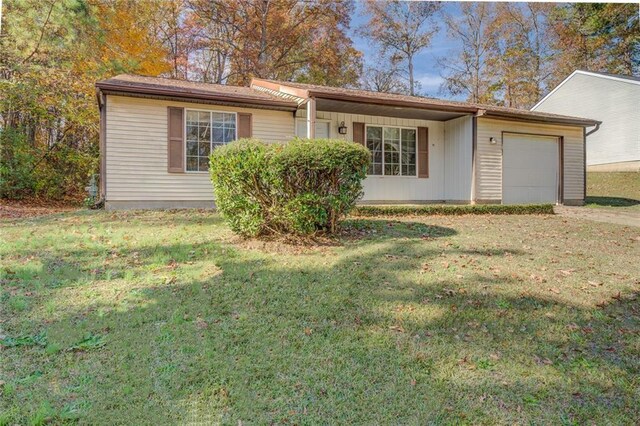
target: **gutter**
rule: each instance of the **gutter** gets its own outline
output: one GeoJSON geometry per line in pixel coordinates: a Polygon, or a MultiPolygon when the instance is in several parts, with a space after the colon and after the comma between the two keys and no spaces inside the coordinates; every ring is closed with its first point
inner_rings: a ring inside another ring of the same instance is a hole
{"type": "Polygon", "coordinates": [[[258,105],[271,109],[293,111],[297,108],[297,104],[293,102],[275,99],[259,99],[238,95],[197,92],[156,87],[125,85],[103,81],[96,83],[96,87],[106,94],[130,96],[141,95],[147,95],[188,101],[199,100],[204,101],[233,103],[254,106],[258,105]]]}
{"type": "Polygon", "coordinates": [[[595,125],[598,126],[601,122],[593,120],[565,117],[554,117],[538,116],[540,115],[533,116],[525,114],[510,113],[494,111],[487,111],[485,116],[489,118],[504,119],[518,120],[537,123],[581,126],[586,127],[595,125]]]}

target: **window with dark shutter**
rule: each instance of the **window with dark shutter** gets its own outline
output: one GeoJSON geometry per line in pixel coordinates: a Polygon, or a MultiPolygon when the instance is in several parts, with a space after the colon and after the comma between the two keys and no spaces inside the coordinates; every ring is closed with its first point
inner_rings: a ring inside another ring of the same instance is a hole
{"type": "Polygon", "coordinates": [[[353,122],[353,141],[360,144],[364,146],[365,144],[365,123],[353,122]]]}
{"type": "Polygon", "coordinates": [[[184,173],[184,127],[183,123],[184,113],[184,109],[177,107],[168,107],[168,172],[173,173],[184,173]]]}
{"type": "Polygon", "coordinates": [[[429,178],[429,153],[428,128],[424,127],[417,127],[418,135],[418,178],[429,178]]]}
{"type": "Polygon", "coordinates": [[[252,113],[238,113],[238,124],[237,135],[238,139],[245,138],[252,138],[252,113]]]}

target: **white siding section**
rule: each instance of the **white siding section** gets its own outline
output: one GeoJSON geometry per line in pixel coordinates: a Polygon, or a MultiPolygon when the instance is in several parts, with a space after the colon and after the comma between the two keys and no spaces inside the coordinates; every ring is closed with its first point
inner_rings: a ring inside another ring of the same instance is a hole
{"type": "Polygon", "coordinates": [[[446,200],[470,201],[471,193],[472,161],[472,117],[467,116],[447,121],[444,124],[444,146],[445,154],[444,158],[445,178],[445,191],[444,196],[446,200]]]}
{"type": "Polygon", "coordinates": [[[167,106],[175,106],[205,110],[247,112],[253,113],[253,136],[269,142],[287,140],[294,136],[294,121],[290,112],[220,106],[116,96],[107,96],[106,159],[106,201],[214,201],[213,192],[208,173],[167,173],[167,106]]]}
{"type": "MultiPolygon", "coordinates": [[[[444,122],[388,117],[317,111],[317,118],[330,121],[329,137],[352,140],[353,121],[374,125],[414,127],[427,127],[429,131],[429,178],[423,178],[400,176],[368,176],[364,182],[364,194],[363,201],[373,202],[378,201],[403,202],[420,201],[440,201],[445,200],[444,145],[444,122]],[[338,127],[343,120],[348,129],[347,135],[338,135],[338,127]]],[[[305,117],[306,110],[298,110],[298,117],[305,117]]]]}
{"type": "Polygon", "coordinates": [[[601,129],[587,137],[587,164],[591,165],[635,161],[640,161],[640,83],[636,82],[616,80],[600,76],[582,74],[578,72],[567,80],[535,108],[536,111],[555,113],[589,118],[602,121],[601,129]]]}
{"type": "Polygon", "coordinates": [[[564,137],[564,200],[583,200],[584,188],[584,170],[583,127],[562,126],[490,119],[479,117],[477,125],[476,190],[476,200],[500,202],[502,198],[502,132],[511,132],[564,137]],[[498,143],[492,145],[489,141],[490,137],[494,137],[498,143]]]}

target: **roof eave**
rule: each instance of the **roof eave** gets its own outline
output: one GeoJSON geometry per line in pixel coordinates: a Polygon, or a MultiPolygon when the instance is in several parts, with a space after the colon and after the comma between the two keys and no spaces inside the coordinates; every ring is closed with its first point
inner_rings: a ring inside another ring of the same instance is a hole
{"type": "Polygon", "coordinates": [[[492,111],[487,111],[483,116],[488,118],[517,120],[547,124],[567,125],[585,127],[596,126],[602,122],[596,120],[576,118],[566,117],[547,117],[538,115],[534,116],[492,111]]]}
{"type": "Polygon", "coordinates": [[[194,91],[179,90],[170,88],[160,87],[154,87],[126,84],[120,84],[106,81],[96,82],[96,87],[100,90],[108,94],[128,94],[133,95],[137,94],[146,95],[161,96],[171,98],[191,99],[209,101],[230,102],[238,104],[255,105],[290,111],[296,110],[298,106],[295,102],[273,99],[260,99],[236,95],[215,93],[209,93],[194,91]]]}
{"type": "Polygon", "coordinates": [[[388,99],[379,99],[363,96],[340,94],[309,90],[309,97],[313,97],[317,98],[353,102],[366,103],[378,105],[393,106],[423,109],[465,113],[475,113],[478,111],[478,107],[466,106],[442,105],[438,104],[419,101],[414,102],[408,101],[388,99]]]}

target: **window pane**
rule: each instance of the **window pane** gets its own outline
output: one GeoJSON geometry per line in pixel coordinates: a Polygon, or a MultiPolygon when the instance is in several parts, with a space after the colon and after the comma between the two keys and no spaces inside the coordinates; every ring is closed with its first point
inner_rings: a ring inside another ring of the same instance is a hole
{"type": "Polygon", "coordinates": [[[385,128],[384,129],[384,137],[385,141],[388,140],[398,140],[400,136],[399,128],[387,127],[385,128]]]}
{"type": "Polygon", "coordinates": [[[367,127],[367,137],[366,142],[367,148],[371,151],[372,155],[372,161],[369,167],[368,174],[373,175],[378,175],[382,174],[382,158],[383,154],[382,145],[382,133],[383,131],[382,127],[367,127]]]}
{"type": "Polygon", "coordinates": [[[209,167],[209,158],[207,157],[199,157],[199,171],[208,171],[209,167]]]}
{"type": "Polygon", "coordinates": [[[234,140],[235,140],[235,128],[225,128],[224,135],[224,142],[230,142],[234,140]]]}
{"type": "Polygon", "coordinates": [[[395,164],[386,164],[385,162],[384,173],[386,175],[399,175],[399,165],[395,164]]]}
{"type": "Polygon", "coordinates": [[[187,123],[186,133],[186,137],[188,141],[197,141],[199,136],[199,128],[197,124],[194,125],[190,123],[187,123]]]}
{"type": "Polygon", "coordinates": [[[210,153],[210,143],[208,142],[200,142],[199,145],[198,155],[208,157],[210,153]]]}
{"type": "Polygon", "coordinates": [[[212,113],[212,117],[213,127],[222,127],[224,124],[224,115],[226,114],[220,113],[212,113]]]}
{"type": "Polygon", "coordinates": [[[187,171],[198,171],[198,157],[194,157],[190,156],[188,157],[187,158],[187,162],[186,167],[187,165],[187,171]]]}
{"type": "Polygon", "coordinates": [[[382,128],[380,127],[367,127],[367,139],[381,139],[382,135],[382,128]]]}
{"type": "Polygon", "coordinates": [[[416,129],[402,129],[401,133],[402,137],[402,142],[401,146],[402,150],[402,175],[409,176],[416,176],[416,129]]]}
{"type": "Polygon", "coordinates": [[[187,111],[186,118],[187,116],[187,124],[193,124],[198,122],[198,112],[194,111],[187,111]]]}
{"type": "Polygon", "coordinates": [[[406,175],[411,176],[416,176],[416,166],[414,165],[408,165],[410,166],[406,166],[406,175]]]}
{"type": "Polygon", "coordinates": [[[402,138],[403,144],[405,141],[414,142],[415,142],[416,138],[416,130],[414,129],[402,129],[402,138]]]}
{"type": "Polygon", "coordinates": [[[193,156],[197,155],[198,149],[198,143],[196,142],[187,142],[187,155],[189,156],[193,156]]]}
{"type": "Polygon", "coordinates": [[[236,134],[235,114],[229,113],[213,113],[213,122],[212,143],[227,143],[236,139],[235,132],[236,134]]]}

